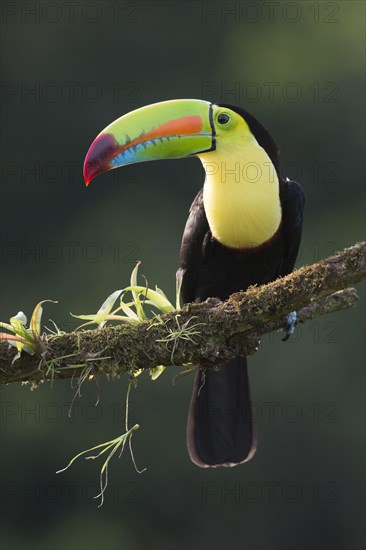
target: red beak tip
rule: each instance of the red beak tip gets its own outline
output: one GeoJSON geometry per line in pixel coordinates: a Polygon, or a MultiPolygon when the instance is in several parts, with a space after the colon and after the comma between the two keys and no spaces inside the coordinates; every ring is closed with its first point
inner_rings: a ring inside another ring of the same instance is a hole
{"type": "Polygon", "coordinates": [[[90,173],[89,175],[87,171],[84,167],[83,173],[83,177],[85,185],[88,187],[89,184],[92,178],[90,177],[90,173]]]}
{"type": "Polygon", "coordinates": [[[109,159],[113,158],[118,151],[118,144],[115,138],[112,134],[101,133],[94,141],[90,147],[85,159],[83,173],[86,186],[88,186],[91,181],[104,172],[110,169],[109,159]]]}

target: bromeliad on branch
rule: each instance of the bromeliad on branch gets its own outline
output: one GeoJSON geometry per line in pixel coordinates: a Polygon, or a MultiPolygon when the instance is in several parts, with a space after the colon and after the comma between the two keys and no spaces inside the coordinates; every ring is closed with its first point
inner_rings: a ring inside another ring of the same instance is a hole
{"type": "MultiPolygon", "coordinates": [[[[301,237],[304,194],[300,185],[281,176],[278,148],[267,130],[249,113],[238,107],[199,100],[173,100],[147,106],[127,114],[112,123],[99,134],[88,151],[84,166],[84,177],[87,185],[97,176],[109,170],[130,164],[153,160],[181,158],[196,156],[202,161],[206,174],[204,186],[198,193],[191,206],[181,245],[181,265],[177,275],[181,283],[184,302],[202,301],[209,297],[215,297],[225,300],[234,292],[247,289],[250,285],[267,283],[293,271],[301,237]]],[[[202,467],[234,466],[250,459],[256,451],[256,439],[253,428],[246,357],[237,357],[219,371],[198,369],[189,414],[187,436],[189,454],[194,463],[202,467]]]]}

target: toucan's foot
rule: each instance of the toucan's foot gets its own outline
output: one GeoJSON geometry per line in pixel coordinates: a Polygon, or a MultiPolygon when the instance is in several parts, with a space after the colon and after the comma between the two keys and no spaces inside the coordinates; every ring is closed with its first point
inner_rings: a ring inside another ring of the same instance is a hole
{"type": "Polygon", "coordinates": [[[295,324],[297,320],[297,313],[298,312],[294,311],[287,316],[287,324],[285,330],[285,334],[283,338],[282,337],[282,341],[287,341],[289,338],[294,332],[295,328],[295,324]]]}

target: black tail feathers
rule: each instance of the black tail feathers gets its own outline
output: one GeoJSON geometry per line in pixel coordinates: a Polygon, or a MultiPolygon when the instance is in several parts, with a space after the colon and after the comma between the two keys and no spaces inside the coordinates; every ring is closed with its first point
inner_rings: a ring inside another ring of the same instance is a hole
{"type": "Polygon", "coordinates": [[[254,432],[250,402],[250,394],[246,358],[239,357],[224,366],[218,371],[200,369],[197,373],[189,412],[187,432],[187,442],[190,458],[197,465],[201,467],[234,466],[248,460],[254,455],[256,448],[256,440],[254,432]]]}

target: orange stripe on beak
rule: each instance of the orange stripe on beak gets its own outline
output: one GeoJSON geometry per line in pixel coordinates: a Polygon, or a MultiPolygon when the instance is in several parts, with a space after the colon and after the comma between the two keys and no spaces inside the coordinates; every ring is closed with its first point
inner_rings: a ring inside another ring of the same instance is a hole
{"type": "Polygon", "coordinates": [[[200,116],[196,115],[193,115],[172,120],[168,122],[164,123],[134,139],[122,146],[118,148],[118,152],[122,153],[129,148],[139,144],[159,138],[176,136],[187,135],[194,135],[202,130],[203,122],[200,116]]]}

